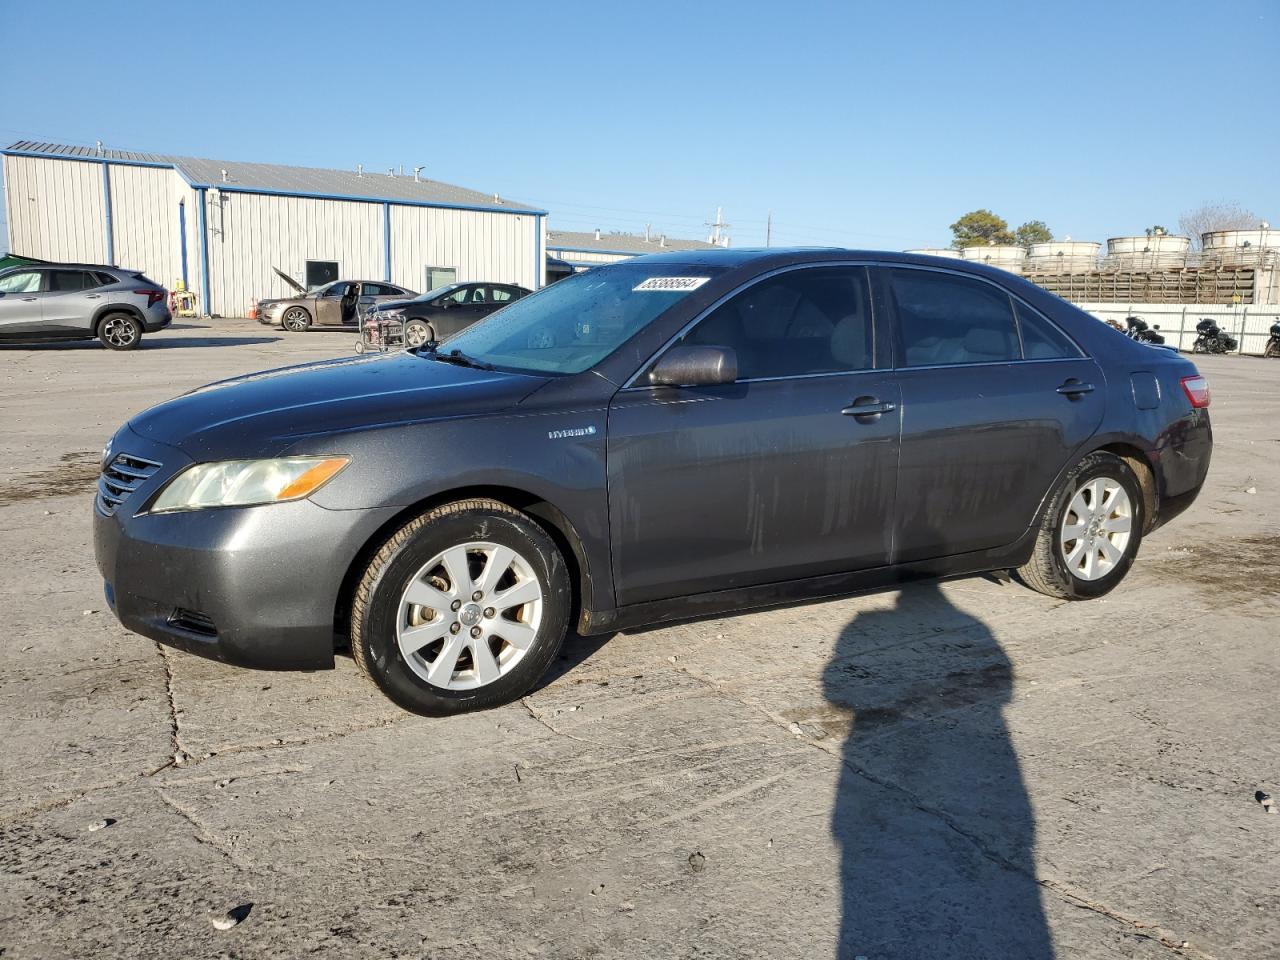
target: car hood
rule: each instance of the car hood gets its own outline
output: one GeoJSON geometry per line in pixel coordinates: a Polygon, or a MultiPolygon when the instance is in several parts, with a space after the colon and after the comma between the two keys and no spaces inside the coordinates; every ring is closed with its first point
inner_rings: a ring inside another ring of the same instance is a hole
{"type": "Polygon", "coordinates": [[[197,461],[275,456],[304,439],[383,426],[497,412],[514,405],[546,382],[546,378],[464,367],[405,352],[385,356],[344,358],[261,372],[213,383],[151,408],[130,420],[129,427],[147,440],[174,446],[197,461]]]}
{"type": "Polygon", "coordinates": [[[413,301],[409,299],[395,299],[387,300],[377,300],[371,310],[375,310],[379,312],[385,312],[390,310],[403,308],[409,306],[413,301]]]}

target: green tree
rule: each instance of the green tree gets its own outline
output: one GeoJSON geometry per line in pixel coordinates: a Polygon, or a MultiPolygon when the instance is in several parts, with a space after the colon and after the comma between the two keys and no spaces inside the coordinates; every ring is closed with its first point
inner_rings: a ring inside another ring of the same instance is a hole
{"type": "Polygon", "coordinates": [[[979,209],[965,214],[949,227],[953,234],[953,247],[957,249],[980,245],[1012,243],[1014,238],[1009,229],[1007,221],[986,209],[979,209]]]}
{"type": "Polygon", "coordinates": [[[1052,241],[1053,233],[1044,221],[1038,220],[1033,220],[1020,225],[1014,232],[1014,242],[1028,250],[1032,244],[1052,241]]]}

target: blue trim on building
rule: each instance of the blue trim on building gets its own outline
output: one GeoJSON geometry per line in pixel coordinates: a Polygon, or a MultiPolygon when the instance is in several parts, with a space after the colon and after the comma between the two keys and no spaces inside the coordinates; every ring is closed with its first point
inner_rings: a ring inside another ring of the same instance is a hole
{"type": "Polygon", "coordinates": [[[202,287],[201,294],[203,315],[211,316],[210,279],[206,206],[207,208],[206,189],[200,187],[197,191],[199,204],[198,220],[200,233],[200,244],[202,287]]]}
{"type": "Polygon", "coordinates": [[[542,252],[543,218],[539,216],[535,218],[534,243],[535,252],[534,265],[534,276],[532,289],[536,291],[545,285],[546,266],[545,256],[542,252]]]}
{"type": "Polygon", "coordinates": [[[180,199],[178,203],[179,209],[179,217],[181,276],[184,288],[189,290],[188,263],[188,257],[186,229],[185,200],[180,199]]]}
{"type": "Polygon", "coordinates": [[[383,202],[384,277],[384,281],[390,283],[392,279],[391,256],[391,225],[390,202],[383,202]]]}
{"type": "Polygon", "coordinates": [[[106,265],[115,266],[113,227],[112,218],[112,198],[110,180],[110,170],[108,160],[101,161],[103,182],[104,216],[104,231],[106,250],[106,265]]]}

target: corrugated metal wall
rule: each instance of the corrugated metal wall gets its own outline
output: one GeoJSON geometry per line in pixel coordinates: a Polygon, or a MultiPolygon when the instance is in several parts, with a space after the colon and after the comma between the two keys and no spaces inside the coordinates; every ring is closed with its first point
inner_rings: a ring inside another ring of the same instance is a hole
{"type": "Polygon", "coordinates": [[[50,161],[35,158],[5,156],[4,162],[10,249],[14,253],[55,261],[106,262],[102,166],[98,163],[66,160],[50,161]]]}
{"type": "Polygon", "coordinates": [[[416,291],[425,291],[425,268],[430,267],[454,268],[458,281],[485,280],[517,284],[532,289],[542,286],[545,256],[542,251],[541,218],[529,215],[469,211],[392,205],[391,214],[392,281],[416,291]]]}
{"type": "MultiPolygon", "coordinates": [[[[338,261],[340,277],[348,279],[375,280],[383,278],[383,212],[380,204],[286,197],[207,190],[207,222],[210,281],[210,311],[223,316],[243,316],[254,299],[292,295],[293,291],[273,272],[273,265],[303,283],[306,260],[338,261]]],[[[198,271],[192,287],[198,287],[198,271]]]]}
{"type": "Polygon", "coordinates": [[[187,192],[184,182],[172,169],[111,165],[112,225],[116,265],[142,270],[153,280],[172,290],[181,276],[181,251],[179,233],[179,201],[187,192]]]}

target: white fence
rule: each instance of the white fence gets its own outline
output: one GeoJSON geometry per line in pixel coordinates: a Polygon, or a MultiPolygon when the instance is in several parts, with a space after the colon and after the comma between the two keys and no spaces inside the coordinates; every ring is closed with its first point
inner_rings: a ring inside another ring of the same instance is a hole
{"type": "Polygon", "coordinates": [[[1140,317],[1153,327],[1158,324],[1167,344],[1189,352],[1197,336],[1196,325],[1202,318],[1211,318],[1226,333],[1238,340],[1238,353],[1262,355],[1268,340],[1270,326],[1280,320],[1280,305],[1210,305],[1087,303],[1076,303],[1079,308],[1102,320],[1115,320],[1123,326],[1125,318],[1131,315],[1140,317]]]}

